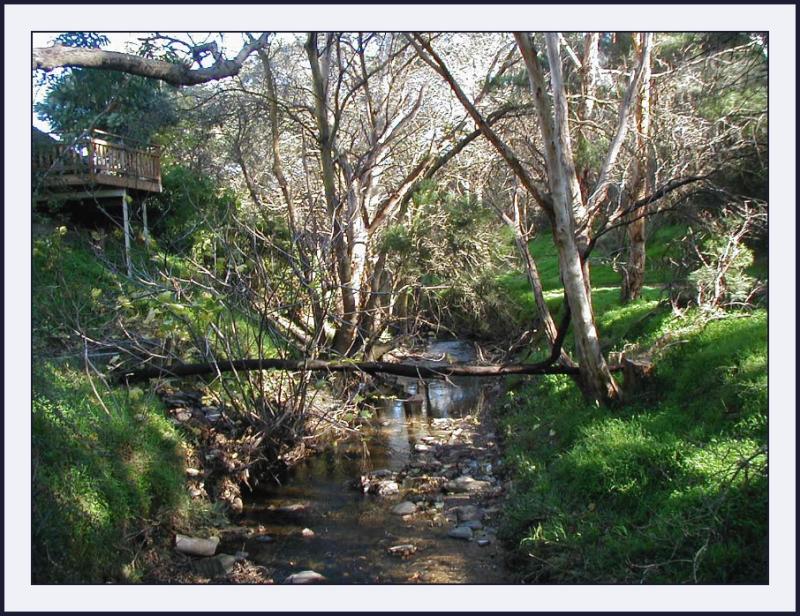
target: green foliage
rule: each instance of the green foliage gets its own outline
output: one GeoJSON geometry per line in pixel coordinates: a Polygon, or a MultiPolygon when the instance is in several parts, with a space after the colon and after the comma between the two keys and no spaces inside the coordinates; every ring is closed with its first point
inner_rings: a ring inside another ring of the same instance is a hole
{"type": "Polygon", "coordinates": [[[716,305],[721,302],[734,303],[744,302],[749,296],[755,285],[756,280],[745,272],[752,267],[754,260],[753,251],[739,242],[734,242],[732,238],[712,236],[705,239],[700,250],[703,260],[698,268],[689,274],[688,280],[694,287],[700,304],[704,305],[708,303],[716,305]]]}
{"type": "Polygon", "coordinates": [[[414,243],[407,227],[400,224],[387,227],[381,239],[379,250],[385,252],[402,257],[410,256],[414,248],[414,243]]]}
{"type": "Polygon", "coordinates": [[[34,239],[32,266],[32,301],[35,308],[32,314],[33,338],[35,345],[62,346],[77,339],[75,331],[79,326],[87,332],[97,333],[111,316],[111,305],[115,296],[120,290],[116,277],[100,264],[85,244],[74,240],[66,226],[60,226],[47,235],[34,239]]]}
{"type": "Polygon", "coordinates": [[[608,139],[602,136],[593,136],[592,140],[586,139],[580,139],[576,140],[576,146],[574,150],[574,156],[575,164],[577,169],[590,169],[599,171],[604,161],[605,156],[609,146],[608,139]]]}
{"type": "Polygon", "coordinates": [[[231,206],[235,205],[236,197],[230,189],[220,187],[208,176],[190,168],[179,164],[165,164],[162,168],[162,192],[148,199],[148,211],[153,213],[152,231],[153,235],[167,242],[173,250],[179,252],[189,250],[193,244],[200,244],[196,250],[204,250],[202,243],[208,247],[209,230],[216,228],[231,206]]]}
{"type": "Polygon", "coordinates": [[[106,390],[100,382],[94,382],[108,411],[98,402],[87,375],[69,368],[42,363],[34,368],[32,424],[33,483],[32,536],[32,574],[34,583],[99,583],[120,579],[124,565],[134,559],[128,539],[145,526],[189,506],[184,487],[180,437],[164,415],[155,397],[139,389],[106,390]]]}
{"type": "Polygon", "coordinates": [[[429,180],[421,183],[413,195],[410,210],[399,223],[388,227],[381,236],[380,248],[386,251],[395,276],[418,281],[429,288],[423,290],[419,308],[432,315],[432,321],[463,336],[478,338],[504,338],[514,330],[508,323],[515,323],[518,314],[506,288],[497,280],[505,266],[511,250],[509,241],[498,241],[499,224],[495,213],[478,200],[477,195],[455,193],[429,180]]]}
{"type": "Polygon", "coordinates": [[[89,128],[97,128],[131,140],[145,143],[149,142],[155,133],[178,122],[174,97],[174,88],[156,80],[116,72],[91,69],[71,69],[51,81],[45,100],[34,105],[34,110],[41,119],[49,122],[53,130],[67,140],[76,138],[89,128]]]}
{"type": "Polygon", "coordinates": [[[109,43],[109,39],[104,35],[94,32],[66,32],[61,34],[54,39],[55,43],[71,47],[88,48],[100,48],[109,43]]]}
{"type": "Polygon", "coordinates": [[[508,71],[500,75],[495,75],[491,77],[489,84],[490,91],[496,91],[510,86],[513,89],[521,89],[529,87],[529,80],[527,71],[523,69],[524,70],[508,71]]]}

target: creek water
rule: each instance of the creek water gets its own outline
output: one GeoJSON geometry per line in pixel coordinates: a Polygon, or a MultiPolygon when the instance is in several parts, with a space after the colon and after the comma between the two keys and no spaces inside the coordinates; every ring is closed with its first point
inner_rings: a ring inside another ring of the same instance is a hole
{"type": "MultiPolygon", "coordinates": [[[[380,469],[399,471],[408,464],[422,438],[442,437],[441,418],[479,415],[486,400],[485,380],[463,378],[429,382],[427,400],[407,410],[400,397],[382,400],[375,414],[361,429],[362,435],[333,444],[328,449],[305,460],[278,477],[280,484],[260,485],[247,499],[239,525],[258,527],[258,534],[231,546],[246,551],[251,561],[268,569],[277,583],[294,573],[310,569],[325,576],[330,583],[401,583],[410,581],[447,582],[472,582],[495,581],[486,571],[499,569],[492,565],[473,572],[475,558],[485,560],[494,556],[493,552],[447,536],[447,530],[419,520],[414,523],[390,512],[401,497],[383,497],[363,493],[352,486],[361,476],[380,469]],[[412,544],[421,550],[414,558],[402,559],[387,552],[388,548],[400,544],[412,544]],[[468,550],[481,550],[469,556],[468,550]]],[[[473,345],[459,341],[437,341],[429,344],[420,363],[434,364],[440,361],[468,362],[474,359],[473,345]]],[[[418,393],[420,385],[416,380],[397,377],[397,383],[406,398],[418,393]]]]}

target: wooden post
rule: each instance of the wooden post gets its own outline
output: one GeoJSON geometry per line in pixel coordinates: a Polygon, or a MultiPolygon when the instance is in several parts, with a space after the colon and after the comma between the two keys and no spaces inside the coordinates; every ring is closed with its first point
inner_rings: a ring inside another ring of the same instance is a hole
{"type": "Polygon", "coordinates": [[[146,245],[149,245],[150,238],[149,233],[147,215],[147,208],[146,204],[147,200],[146,198],[142,200],[142,208],[143,230],[144,238],[146,245]]]}
{"type": "Polygon", "coordinates": [[[127,191],[123,188],[122,196],[123,218],[123,224],[125,248],[125,255],[128,278],[132,277],[132,267],[130,253],[130,225],[128,204],[127,195],[127,191]]]}

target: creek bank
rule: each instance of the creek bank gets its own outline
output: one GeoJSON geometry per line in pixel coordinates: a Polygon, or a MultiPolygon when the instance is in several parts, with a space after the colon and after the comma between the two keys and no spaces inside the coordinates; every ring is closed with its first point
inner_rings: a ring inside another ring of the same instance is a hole
{"type": "Polygon", "coordinates": [[[319,421],[319,417],[333,415],[342,404],[323,392],[315,392],[313,405],[307,410],[308,423],[315,426],[313,433],[302,438],[296,437],[286,442],[277,451],[269,450],[265,431],[257,421],[247,420],[214,400],[208,392],[196,389],[180,389],[168,384],[162,384],[155,390],[167,408],[166,413],[170,421],[191,436],[193,447],[186,451],[187,491],[192,499],[207,499],[224,504],[228,512],[236,514],[243,510],[242,487],[250,488],[275,468],[291,464],[316,451],[339,428],[335,423],[319,421]]]}

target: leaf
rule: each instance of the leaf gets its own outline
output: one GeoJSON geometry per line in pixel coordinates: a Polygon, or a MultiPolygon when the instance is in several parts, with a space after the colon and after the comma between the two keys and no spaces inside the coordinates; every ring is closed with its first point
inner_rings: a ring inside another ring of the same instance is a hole
{"type": "Polygon", "coordinates": [[[158,312],[156,308],[150,308],[147,315],[144,320],[143,323],[145,325],[149,325],[153,320],[158,312]]]}

